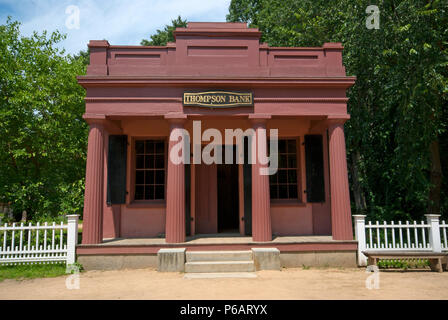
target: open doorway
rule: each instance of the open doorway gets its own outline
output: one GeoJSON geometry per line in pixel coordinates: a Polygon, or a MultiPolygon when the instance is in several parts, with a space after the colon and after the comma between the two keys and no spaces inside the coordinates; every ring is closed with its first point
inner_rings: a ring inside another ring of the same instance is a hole
{"type": "MultiPolygon", "coordinates": [[[[218,233],[239,233],[239,189],[238,176],[239,172],[238,168],[238,164],[236,164],[236,150],[235,146],[227,146],[222,149],[233,148],[234,160],[232,164],[225,164],[224,159],[222,164],[217,165],[217,181],[218,215],[218,233]]],[[[223,159],[225,153],[223,152],[223,159]]]]}

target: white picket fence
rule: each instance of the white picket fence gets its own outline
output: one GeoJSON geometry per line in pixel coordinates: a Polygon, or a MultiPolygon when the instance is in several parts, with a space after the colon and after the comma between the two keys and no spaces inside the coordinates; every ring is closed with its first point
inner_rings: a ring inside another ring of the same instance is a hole
{"type": "Polygon", "coordinates": [[[447,233],[448,225],[445,221],[439,222],[439,215],[426,215],[426,221],[415,221],[411,222],[407,221],[403,223],[399,220],[398,223],[390,222],[391,223],[377,221],[373,224],[370,220],[367,225],[365,219],[366,215],[354,215],[355,233],[356,240],[358,241],[358,266],[367,266],[367,258],[361,251],[406,251],[437,252],[448,251],[447,238],[447,233]]]}
{"type": "Polygon", "coordinates": [[[22,223],[18,225],[14,222],[11,227],[6,224],[0,228],[0,265],[26,264],[59,263],[64,262],[68,265],[75,263],[76,256],[75,255],[76,245],[78,241],[78,215],[67,215],[67,224],[45,223],[41,225],[38,223],[34,226],[30,224],[26,225],[22,223]],[[63,230],[67,230],[66,236],[63,230]]]}

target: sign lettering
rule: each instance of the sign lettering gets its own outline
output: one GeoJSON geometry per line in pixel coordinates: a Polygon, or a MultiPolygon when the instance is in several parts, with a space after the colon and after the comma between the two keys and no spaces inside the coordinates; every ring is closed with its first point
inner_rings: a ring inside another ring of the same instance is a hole
{"type": "Polygon", "coordinates": [[[246,106],[253,106],[253,94],[251,93],[234,92],[216,91],[211,91],[207,92],[185,92],[183,98],[183,106],[196,106],[201,107],[220,108],[224,108],[246,106]]]}

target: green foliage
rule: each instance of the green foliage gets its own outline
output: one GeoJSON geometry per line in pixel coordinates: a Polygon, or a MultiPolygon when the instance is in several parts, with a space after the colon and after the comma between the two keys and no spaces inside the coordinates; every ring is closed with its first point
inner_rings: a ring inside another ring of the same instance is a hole
{"type": "Polygon", "coordinates": [[[177,27],[187,27],[187,21],[178,16],[176,19],[172,20],[171,25],[166,25],[163,30],[158,29],[155,34],[150,36],[151,40],[143,39],[140,44],[146,46],[165,46],[169,42],[174,42],[174,37],[173,33],[177,27]]]}
{"type": "Polygon", "coordinates": [[[81,272],[85,271],[83,265],[78,262],[76,262],[72,264],[67,266],[68,268],[66,269],[70,270],[70,274],[75,274],[73,273],[81,272]]]}
{"type": "Polygon", "coordinates": [[[0,265],[0,281],[7,279],[14,279],[18,280],[38,278],[42,278],[55,277],[62,276],[66,274],[66,266],[65,261],[64,263],[46,264],[33,264],[35,265],[26,264],[7,266],[0,265]]]}
{"type": "MultiPolygon", "coordinates": [[[[430,176],[431,165],[430,146],[432,141],[440,141],[442,168],[446,170],[448,165],[447,152],[448,57],[448,1],[400,0],[380,0],[375,3],[365,0],[232,0],[227,21],[249,21],[251,27],[258,27],[263,33],[262,40],[272,46],[319,46],[326,42],[341,42],[344,46],[343,60],[348,74],[357,76],[356,85],[349,90],[348,112],[352,115],[345,127],[351,188],[354,184],[353,168],[357,168],[359,173],[358,181],[367,204],[369,218],[393,220],[402,219],[420,219],[432,202],[429,198],[429,192],[432,187],[430,176]],[[365,23],[367,16],[365,9],[372,4],[378,5],[380,12],[380,29],[367,29],[365,23]]],[[[441,213],[448,216],[448,185],[445,178],[442,186],[441,213]]]]}
{"type": "Polygon", "coordinates": [[[48,216],[53,217],[63,213],[82,213],[82,208],[88,127],[82,118],[85,92],[77,83],[76,76],[85,74],[86,59],[84,55],[74,56],[66,55],[54,46],[65,37],[57,32],[48,35],[35,33],[29,37],[22,37],[19,30],[20,24],[9,19],[5,25],[0,25],[0,137],[0,202],[10,203],[16,217],[20,217],[22,211],[26,210],[29,219],[48,216]]]}
{"type": "Polygon", "coordinates": [[[395,268],[407,270],[407,269],[416,268],[424,268],[430,266],[429,260],[425,259],[411,259],[405,260],[387,259],[383,259],[385,260],[380,260],[377,264],[380,269],[391,269],[395,268]]]}

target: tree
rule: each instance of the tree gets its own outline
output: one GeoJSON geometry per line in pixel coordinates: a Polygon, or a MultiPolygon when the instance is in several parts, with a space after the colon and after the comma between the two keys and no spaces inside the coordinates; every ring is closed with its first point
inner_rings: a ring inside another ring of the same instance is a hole
{"type": "Polygon", "coordinates": [[[8,18],[6,24],[0,26],[0,151],[0,202],[10,203],[17,217],[26,210],[28,218],[42,219],[48,216],[54,217],[64,213],[82,213],[86,149],[88,128],[82,118],[85,92],[77,83],[76,76],[85,74],[85,59],[80,56],[76,57],[66,55],[54,46],[65,37],[57,32],[49,35],[45,32],[41,34],[34,33],[29,37],[20,36],[20,24],[8,18]]]}
{"type": "Polygon", "coordinates": [[[151,40],[143,39],[140,44],[146,46],[165,46],[169,42],[175,41],[173,33],[177,27],[187,27],[187,21],[178,16],[177,18],[171,21],[171,25],[165,25],[163,30],[158,29],[155,34],[150,36],[151,40]]]}
{"type": "Polygon", "coordinates": [[[365,211],[379,219],[421,218],[425,212],[448,214],[447,185],[442,179],[442,168],[448,164],[446,158],[439,158],[446,153],[447,100],[448,30],[448,6],[446,1],[400,0],[379,0],[380,20],[380,29],[366,29],[366,9],[371,3],[365,0],[342,0],[338,1],[308,0],[232,0],[228,17],[228,21],[251,21],[250,26],[259,28],[263,33],[263,40],[272,46],[319,46],[328,41],[342,42],[344,46],[344,61],[348,74],[357,76],[356,84],[348,91],[349,100],[348,107],[352,119],[345,125],[352,194],[355,201],[354,210],[365,211]],[[445,152],[439,152],[442,146],[445,152]]]}

